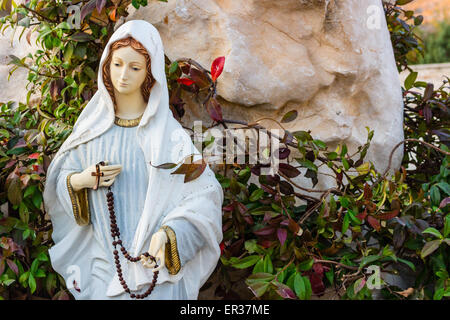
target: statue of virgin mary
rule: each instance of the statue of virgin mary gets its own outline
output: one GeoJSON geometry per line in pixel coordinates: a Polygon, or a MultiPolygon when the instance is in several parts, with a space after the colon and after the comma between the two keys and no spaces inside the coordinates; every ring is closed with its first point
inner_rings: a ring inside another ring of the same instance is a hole
{"type": "Polygon", "coordinates": [[[190,155],[194,155],[193,161],[201,160],[202,156],[169,108],[169,98],[166,80],[163,44],[156,28],[146,21],[134,20],[123,24],[112,35],[101,56],[98,78],[98,90],[80,114],[70,135],[53,158],[48,169],[44,193],[44,206],[52,221],[54,244],[49,250],[52,266],[65,280],[68,289],[76,299],[129,299],[142,294],[152,283],[154,272],[158,268],[158,276],[152,292],[144,299],[197,299],[200,288],[212,273],[220,256],[219,245],[222,239],[222,213],[223,191],[213,172],[207,164],[200,177],[185,183],[183,174],[171,174],[176,168],[169,169],[157,166],[166,163],[180,163],[190,155]],[[107,198],[108,186],[115,195],[114,210],[122,244],[131,256],[136,257],[146,252],[158,253],[158,265],[142,261],[131,261],[119,252],[120,272],[115,268],[114,241],[110,226],[107,198]],[[105,165],[100,167],[104,176],[91,176],[92,168],[102,160],[105,165]],[[132,95],[132,87],[139,83],[140,96],[132,95]]]}

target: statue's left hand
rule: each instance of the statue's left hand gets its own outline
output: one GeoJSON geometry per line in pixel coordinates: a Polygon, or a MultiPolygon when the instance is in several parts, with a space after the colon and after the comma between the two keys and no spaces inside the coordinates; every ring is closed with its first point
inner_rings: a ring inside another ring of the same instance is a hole
{"type": "Polygon", "coordinates": [[[149,248],[148,253],[156,258],[158,265],[155,269],[155,262],[148,257],[141,255],[141,261],[144,267],[150,268],[154,268],[154,272],[155,271],[159,270],[165,266],[165,246],[168,239],[165,231],[161,231],[163,230],[157,232],[152,236],[149,248]]]}

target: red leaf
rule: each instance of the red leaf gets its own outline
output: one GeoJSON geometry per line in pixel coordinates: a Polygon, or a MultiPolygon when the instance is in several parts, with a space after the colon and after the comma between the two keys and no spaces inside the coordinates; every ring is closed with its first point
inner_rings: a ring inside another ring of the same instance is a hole
{"type": "Polygon", "coordinates": [[[289,222],[288,227],[294,234],[297,234],[300,229],[300,226],[291,218],[289,218],[289,222]]]}
{"type": "Polygon", "coordinates": [[[40,155],[39,153],[34,153],[32,154],[31,154],[27,157],[30,159],[38,159],[40,155]]]}
{"type": "Polygon", "coordinates": [[[266,185],[262,183],[261,182],[261,187],[264,191],[273,195],[277,193],[276,191],[266,185]]]}
{"type": "Polygon", "coordinates": [[[223,255],[223,253],[225,246],[224,242],[222,241],[220,244],[221,255],[222,253],[223,255]]]}
{"type": "Polygon", "coordinates": [[[19,271],[18,267],[15,262],[9,259],[6,259],[8,265],[13,271],[16,275],[19,275],[19,271]]]}
{"type": "Polygon", "coordinates": [[[188,78],[178,78],[177,81],[178,83],[183,84],[189,86],[193,84],[194,82],[194,81],[188,78]]]}
{"type": "Polygon", "coordinates": [[[277,235],[279,240],[281,244],[282,246],[286,240],[287,236],[287,230],[283,228],[278,228],[277,231],[277,235]]]}
{"type": "Polygon", "coordinates": [[[109,17],[111,21],[115,22],[116,20],[116,8],[115,8],[109,13],[109,17]]]}
{"type": "Polygon", "coordinates": [[[206,108],[208,113],[212,119],[219,122],[222,121],[222,110],[220,105],[215,98],[210,98],[206,103],[206,108]]]}
{"type": "Polygon", "coordinates": [[[362,221],[364,221],[365,217],[366,219],[367,213],[367,209],[365,209],[364,212],[361,213],[356,216],[356,217],[362,221]]]}
{"type": "Polygon", "coordinates": [[[82,22],[86,16],[93,11],[96,6],[96,0],[92,0],[85,4],[81,10],[81,14],[80,18],[82,22]]]}
{"type": "Polygon", "coordinates": [[[449,204],[450,204],[450,197],[446,197],[448,198],[443,199],[440,204],[439,207],[441,209],[445,207],[449,204]]]}
{"type": "Polygon", "coordinates": [[[300,171],[296,168],[289,164],[285,163],[279,163],[279,170],[285,175],[290,178],[296,177],[296,176],[300,175],[300,171]]]}
{"type": "Polygon", "coordinates": [[[264,248],[266,249],[270,247],[272,245],[272,241],[268,240],[264,240],[262,241],[261,241],[260,245],[264,248]]]}
{"type": "Polygon", "coordinates": [[[380,225],[379,221],[372,216],[368,216],[367,219],[368,223],[377,231],[379,231],[381,229],[381,225],[380,225]]]}
{"type": "Polygon", "coordinates": [[[221,57],[219,57],[214,60],[211,66],[211,74],[213,82],[215,82],[218,77],[219,77],[223,70],[225,61],[225,57],[223,56],[221,57]]]}
{"type": "Polygon", "coordinates": [[[267,236],[273,234],[275,232],[275,228],[268,226],[269,227],[264,227],[256,231],[254,231],[254,234],[260,236],[267,236]]]}
{"type": "Polygon", "coordinates": [[[276,284],[277,288],[277,292],[282,298],[289,299],[296,299],[296,296],[294,292],[286,285],[281,283],[278,283],[276,284]]]}
{"type": "Polygon", "coordinates": [[[330,268],[321,264],[322,263],[314,263],[312,268],[315,273],[321,277],[323,276],[323,273],[330,270],[330,268]]]}
{"type": "Polygon", "coordinates": [[[197,69],[191,67],[189,75],[192,80],[201,88],[204,88],[210,86],[210,82],[208,80],[207,76],[202,72],[197,69]]]}
{"type": "Polygon", "coordinates": [[[320,295],[321,293],[322,295],[325,290],[325,286],[322,280],[322,276],[319,275],[313,272],[310,272],[309,275],[310,282],[311,284],[311,288],[314,294],[320,295]]]}
{"type": "Polygon", "coordinates": [[[250,225],[253,225],[254,223],[254,221],[251,215],[247,214],[243,216],[244,220],[250,225]]]}
{"type": "Polygon", "coordinates": [[[377,218],[383,220],[388,220],[393,218],[397,216],[400,212],[400,210],[398,209],[388,212],[386,212],[376,215],[377,218]]]}
{"type": "Polygon", "coordinates": [[[364,199],[368,200],[372,199],[373,193],[372,195],[372,191],[368,183],[365,183],[364,188],[364,199]]]}
{"type": "Polygon", "coordinates": [[[228,205],[222,208],[223,211],[229,211],[227,212],[233,211],[236,202],[233,202],[228,205]]]}
{"type": "Polygon", "coordinates": [[[244,204],[240,202],[236,202],[240,213],[243,214],[247,212],[248,210],[248,209],[244,204]]]}
{"type": "Polygon", "coordinates": [[[5,263],[3,259],[1,260],[0,261],[0,275],[2,275],[5,269],[5,263]]]}
{"type": "Polygon", "coordinates": [[[196,179],[197,178],[203,173],[207,165],[203,158],[202,158],[198,160],[193,162],[194,163],[187,165],[190,167],[189,168],[186,173],[184,178],[184,182],[186,183],[196,179]]]}
{"type": "Polygon", "coordinates": [[[277,152],[275,154],[279,155],[278,156],[278,159],[283,160],[281,159],[285,159],[289,156],[290,152],[290,149],[288,148],[279,148],[277,152]]]}
{"type": "Polygon", "coordinates": [[[99,14],[100,14],[106,3],[106,0],[97,0],[96,3],[96,7],[99,14]]]}
{"type": "Polygon", "coordinates": [[[6,169],[13,166],[17,161],[18,160],[12,160],[10,161],[6,164],[5,169],[6,169]]]}

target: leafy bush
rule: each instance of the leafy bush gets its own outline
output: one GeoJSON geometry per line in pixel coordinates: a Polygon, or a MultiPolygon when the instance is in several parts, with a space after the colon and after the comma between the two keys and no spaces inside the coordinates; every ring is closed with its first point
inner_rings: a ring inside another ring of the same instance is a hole
{"type": "MultiPolygon", "coordinates": [[[[448,268],[450,239],[448,122],[449,90],[448,81],[435,90],[432,85],[417,81],[417,74],[411,73],[404,83],[405,123],[405,140],[385,156],[389,158],[400,147],[404,147],[403,166],[390,177],[388,171],[378,173],[371,162],[364,160],[374,133],[367,127],[367,142],[351,155],[344,143],[333,151],[306,131],[284,132],[276,156],[281,160],[279,173],[272,175],[260,174],[264,164],[247,165],[229,164],[217,167],[216,176],[224,188],[222,257],[216,271],[218,279],[217,295],[226,298],[252,297],[274,299],[308,299],[326,294],[336,294],[345,299],[367,299],[381,297],[388,299],[441,299],[450,295],[450,280],[448,268]],[[320,168],[327,166],[336,182],[333,188],[322,190],[316,188],[320,168]],[[398,274],[415,279],[409,290],[401,290],[388,276],[398,274]],[[312,189],[294,183],[293,178],[301,175],[300,168],[313,183],[312,189]],[[379,292],[369,289],[376,279],[378,269],[381,275],[382,287],[379,292]],[[237,290],[238,285],[245,282],[250,290],[237,290]],[[252,176],[258,179],[259,186],[249,181],[252,176]],[[299,154],[288,162],[290,154],[299,154]]],[[[96,90],[95,77],[102,48],[111,34],[116,18],[126,15],[125,7],[130,1],[84,1],[82,12],[82,31],[63,24],[68,19],[64,5],[56,1],[31,0],[0,20],[2,28],[23,26],[38,33],[41,50],[24,58],[12,57],[13,68],[24,67],[29,70],[29,99],[15,109],[12,102],[0,104],[0,149],[1,185],[5,187],[0,195],[0,296],[7,299],[34,298],[69,299],[63,279],[52,270],[48,255],[48,247],[52,245],[50,221],[43,210],[42,199],[43,182],[50,159],[68,135],[79,113],[96,90]],[[39,97],[37,101],[30,100],[33,93],[39,97]]],[[[209,71],[191,59],[167,61],[167,75],[172,112],[181,122],[185,113],[182,92],[187,91],[196,94],[213,121],[210,127],[226,128],[231,124],[253,129],[262,129],[259,124],[223,118],[220,104],[216,96],[216,81],[224,62],[223,58],[217,58],[209,71]]],[[[402,10],[398,0],[397,5],[384,4],[386,15],[399,71],[407,68],[412,58],[422,50],[412,31],[422,19],[402,10]]],[[[281,124],[296,120],[296,111],[290,111],[277,123],[281,124]]],[[[146,1],[132,1],[136,7],[146,5],[146,1]]]]}
{"type": "Polygon", "coordinates": [[[430,63],[446,63],[450,62],[450,21],[441,21],[438,25],[436,30],[432,32],[426,33],[423,37],[424,45],[426,49],[424,53],[424,58],[420,57],[418,62],[423,64],[430,63]]]}

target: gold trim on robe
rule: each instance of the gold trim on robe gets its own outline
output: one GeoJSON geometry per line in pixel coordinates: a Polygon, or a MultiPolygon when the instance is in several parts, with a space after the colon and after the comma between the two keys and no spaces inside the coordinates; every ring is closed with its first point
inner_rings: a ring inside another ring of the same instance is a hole
{"type": "Polygon", "coordinates": [[[178,273],[181,268],[181,265],[178,252],[177,244],[176,235],[172,228],[168,226],[162,226],[159,230],[164,230],[166,234],[168,239],[168,243],[166,243],[165,250],[165,264],[168,270],[169,274],[174,275],[178,273]]]}
{"type": "Polygon", "coordinates": [[[90,222],[90,213],[88,197],[88,188],[84,188],[78,191],[74,191],[70,182],[70,177],[77,172],[73,172],[68,175],[66,179],[67,187],[72,204],[73,213],[76,223],[81,226],[87,226],[90,222]]]}

